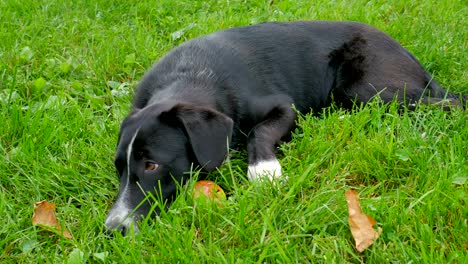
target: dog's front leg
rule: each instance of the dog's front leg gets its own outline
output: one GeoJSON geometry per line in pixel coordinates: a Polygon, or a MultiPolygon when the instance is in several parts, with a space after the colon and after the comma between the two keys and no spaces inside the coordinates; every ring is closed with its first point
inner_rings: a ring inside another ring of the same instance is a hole
{"type": "Polygon", "coordinates": [[[281,170],[281,166],[275,155],[275,145],[280,144],[281,138],[289,134],[295,123],[296,114],[292,107],[292,98],[282,95],[276,95],[259,99],[255,104],[254,110],[257,114],[260,122],[253,127],[248,136],[248,144],[247,142],[249,164],[247,176],[251,181],[266,177],[271,180],[282,175],[281,170]]]}

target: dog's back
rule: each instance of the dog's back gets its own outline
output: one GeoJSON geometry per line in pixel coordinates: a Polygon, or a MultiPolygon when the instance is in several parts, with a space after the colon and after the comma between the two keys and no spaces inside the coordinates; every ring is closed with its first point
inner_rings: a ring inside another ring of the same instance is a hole
{"type": "Polygon", "coordinates": [[[415,101],[426,95],[442,97],[446,94],[407,50],[386,34],[367,25],[353,22],[318,22],[267,23],[256,25],[229,29],[191,40],[168,53],[143,80],[135,99],[135,107],[142,108],[150,101],[156,101],[160,98],[187,93],[196,101],[196,96],[206,98],[207,88],[198,89],[204,80],[214,82],[226,88],[212,91],[222,98],[229,94],[225,101],[235,101],[235,97],[258,96],[274,93],[285,93],[293,98],[296,108],[301,111],[318,110],[329,105],[332,93],[337,101],[346,105],[353,99],[364,102],[369,100],[379,92],[384,102],[394,99],[395,95],[415,101]],[[168,87],[177,91],[169,91],[168,87]]]}

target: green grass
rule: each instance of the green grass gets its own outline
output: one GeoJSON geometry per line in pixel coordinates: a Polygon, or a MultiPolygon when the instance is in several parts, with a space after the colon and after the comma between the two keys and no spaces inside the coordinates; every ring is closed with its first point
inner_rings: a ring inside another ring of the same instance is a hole
{"type": "Polygon", "coordinates": [[[306,19],[362,21],[371,24],[390,34],[411,51],[446,89],[468,95],[467,4],[461,0],[419,1],[311,1],[301,0],[279,1],[203,1],[199,0],[127,1],[42,1],[0,0],[0,108],[2,115],[0,130],[0,263],[185,263],[189,262],[254,263],[292,262],[357,263],[467,263],[468,231],[468,114],[458,109],[448,114],[435,107],[423,107],[414,112],[399,112],[394,105],[382,106],[376,103],[347,112],[337,109],[327,109],[318,116],[304,116],[291,142],[281,146],[280,160],[290,181],[283,187],[250,183],[245,178],[246,167],[245,152],[234,152],[227,164],[209,177],[223,186],[230,197],[223,208],[195,207],[187,190],[194,182],[181,188],[181,194],[172,207],[155,220],[145,219],[139,236],[108,238],[102,234],[104,217],[117,193],[118,181],[112,163],[119,125],[129,109],[132,90],[145,71],[166,52],[185,40],[224,28],[266,21],[284,21],[306,19]],[[384,231],[375,244],[361,254],[355,251],[348,224],[344,191],[355,188],[360,194],[363,210],[375,218],[384,231]],[[58,219],[72,232],[74,239],[70,241],[42,231],[31,224],[33,203],[45,199],[56,202],[58,219]]]}

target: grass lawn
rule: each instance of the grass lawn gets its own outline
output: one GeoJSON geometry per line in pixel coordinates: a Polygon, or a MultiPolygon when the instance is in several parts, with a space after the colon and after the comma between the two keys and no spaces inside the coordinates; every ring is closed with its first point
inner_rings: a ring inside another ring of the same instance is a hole
{"type": "Polygon", "coordinates": [[[137,236],[107,238],[102,232],[104,217],[118,192],[118,180],[112,163],[119,125],[129,109],[133,89],[145,71],[166,52],[185,40],[225,28],[267,21],[286,21],[304,19],[361,21],[372,25],[392,35],[414,54],[443,87],[454,92],[468,94],[468,6],[464,0],[414,1],[392,0],[382,1],[279,0],[249,1],[234,0],[88,1],[0,0],[0,263],[272,263],[368,263],[468,263],[468,114],[458,109],[448,114],[435,107],[423,107],[413,112],[399,112],[395,105],[381,106],[375,103],[348,112],[330,108],[315,116],[302,116],[292,141],[280,147],[279,156],[289,182],[283,187],[250,183],[245,179],[246,167],[245,152],[232,151],[232,156],[222,168],[208,176],[224,188],[230,197],[222,208],[204,206],[195,208],[189,191],[195,180],[181,188],[181,194],[170,209],[155,220],[145,219],[137,236]],[[364,253],[357,253],[349,229],[344,192],[350,189],[359,191],[363,211],[372,216],[383,229],[381,237],[364,253]],[[46,199],[56,203],[58,220],[73,234],[74,240],[67,240],[33,226],[31,222],[34,202],[46,199]]]}

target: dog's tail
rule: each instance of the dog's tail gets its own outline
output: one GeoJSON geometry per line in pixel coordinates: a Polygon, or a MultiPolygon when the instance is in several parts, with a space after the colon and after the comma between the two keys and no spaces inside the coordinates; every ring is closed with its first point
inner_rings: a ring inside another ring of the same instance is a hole
{"type": "MultiPolygon", "coordinates": [[[[430,105],[437,105],[441,106],[444,111],[449,111],[454,108],[468,109],[468,95],[457,94],[448,91],[441,87],[439,83],[425,70],[424,81],[426,85],[424,91],[418,101],[419,102],[404,102],[404,107],[411,110],[415,110],[419,104],[430,105]]],[[[418,60],[412,54],[407,51],[407,54],[417,62],[420,64],[418,60]]]]}
{"type": "Polygon", "coordinates": [[[433,79],[433,78],[430,74],[426,72],[425,75],[426,87],[426,91],[420,101],[420,102],[424,104],[428,104],[441,105],[444,110],[450,110],[450,108],[454,107],[458,108],[467,109],[468,105],[467,106],[468,100],[468,95],[464,95],[460,94],[452,93],[442,88],[437,81],[433,79]]]}
{"type": "MultiPolygon", "coordinates": [[[[453,93],[450,92],[441,87],[439,83],[426,71],[424,78],[425,78],[426,86],[425,93],[421,99],[421,103],[428,104],[439,104],[444,105],[444,109],[452,107],[462,107],[463,109],[467,109],[468,95],[465,95],[453,93]]],[[[407,53],[417,61],[413,54],[407,53]]]]}

